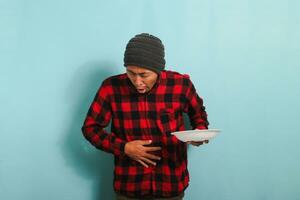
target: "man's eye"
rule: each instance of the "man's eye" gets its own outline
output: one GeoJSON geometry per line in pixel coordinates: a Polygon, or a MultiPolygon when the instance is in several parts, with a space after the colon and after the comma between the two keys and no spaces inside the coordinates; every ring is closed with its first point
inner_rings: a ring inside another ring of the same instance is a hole
{"type": "Polygon", "coordinates": [[[146,75],[141,75],[142,78],[146,78],[150,75],[144,74],[146,75]]]}
{"type": "Polygon", "coordinates": [[[128,71],[127,73],[132,76],[134,76],[136,74],[132,74],[134,73],[128,71]]]}

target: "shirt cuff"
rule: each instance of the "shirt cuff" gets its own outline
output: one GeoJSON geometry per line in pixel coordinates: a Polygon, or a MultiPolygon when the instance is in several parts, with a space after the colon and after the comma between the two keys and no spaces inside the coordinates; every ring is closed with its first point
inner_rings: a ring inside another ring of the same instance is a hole
{"type": "Polygon", "coordinates": [[[202,125],[203,126],[198,126],[194,129],[203,130],[209,129],[207,127],[202,125]]]}

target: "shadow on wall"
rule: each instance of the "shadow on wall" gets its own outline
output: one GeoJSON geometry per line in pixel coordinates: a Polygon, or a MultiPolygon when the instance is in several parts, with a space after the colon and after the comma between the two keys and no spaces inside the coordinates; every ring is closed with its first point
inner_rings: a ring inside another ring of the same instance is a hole
{"type": "MultiPolygon", "coordinates": [[[[72,116],[66,135],[63,142],[62,151],[63,155],[68,166],[74,170],[79,176],[84,178],[91,182],[91,200],[99,200],[103,199],[107,200],[115,198],[113,187],[113,155],[97,149],[90,144],[84,137],[81,132],[81,128],[91,103],[95,95],[103,80],[110,76],[116,74],[112,70],[114,65],[110,63],[100,62],[91,62],[80,67],[72,79],[66,91],[66,97],[73,106],[70,110],[69,116],[72,116]]],[[[105,129],[110,130],[110,126],[105,129]]]]}

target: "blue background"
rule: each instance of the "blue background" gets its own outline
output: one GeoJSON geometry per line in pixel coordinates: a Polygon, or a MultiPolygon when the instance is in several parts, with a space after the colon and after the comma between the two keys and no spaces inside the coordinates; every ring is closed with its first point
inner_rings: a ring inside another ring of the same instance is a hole
{"type": "Polygon", "coordinates": [[[112,180],[113,156],[93,148],[83,137],[80,130],[88,108],[102,80],[109,76],[124,72],[123,55],[126,44],[130,38],[139,33],[148,32],[160,37],[165,45],[166,51],[167,69],[189,74],[206,106],[211,128],[220,128],[222,133],[205,146],[189,148],[189,165],[191,180],[185,199],[190,200],[202,199],[211,200],[293,200],[300,199],[300,163],[299,154],[300,130],[299,121],[300,105],[300,61],[300,27],[299,0],[190,0],[183,1],[165,0],[90,0],[86,1],[56,0],[47,1],[43,0],[0,0],[0,124],[0,200],[37,199],[50,200],[54,199],[67,200],[71,199],[106,200],[113,199],[112,180]]]}

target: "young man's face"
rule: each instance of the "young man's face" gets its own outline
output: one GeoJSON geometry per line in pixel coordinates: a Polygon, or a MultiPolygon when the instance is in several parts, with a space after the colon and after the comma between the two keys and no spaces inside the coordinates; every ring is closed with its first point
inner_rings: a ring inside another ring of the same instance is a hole
{"type": "Polygon", "coordinates": [[[151,90],[152,86],[153,87],[157,80],[158,76],[158,74],[153,71],[149,70],[148,69],[136,66],[127,66],[127,68],[126,72],[128,77],[139,93],[145,93],[151,90]]]}

